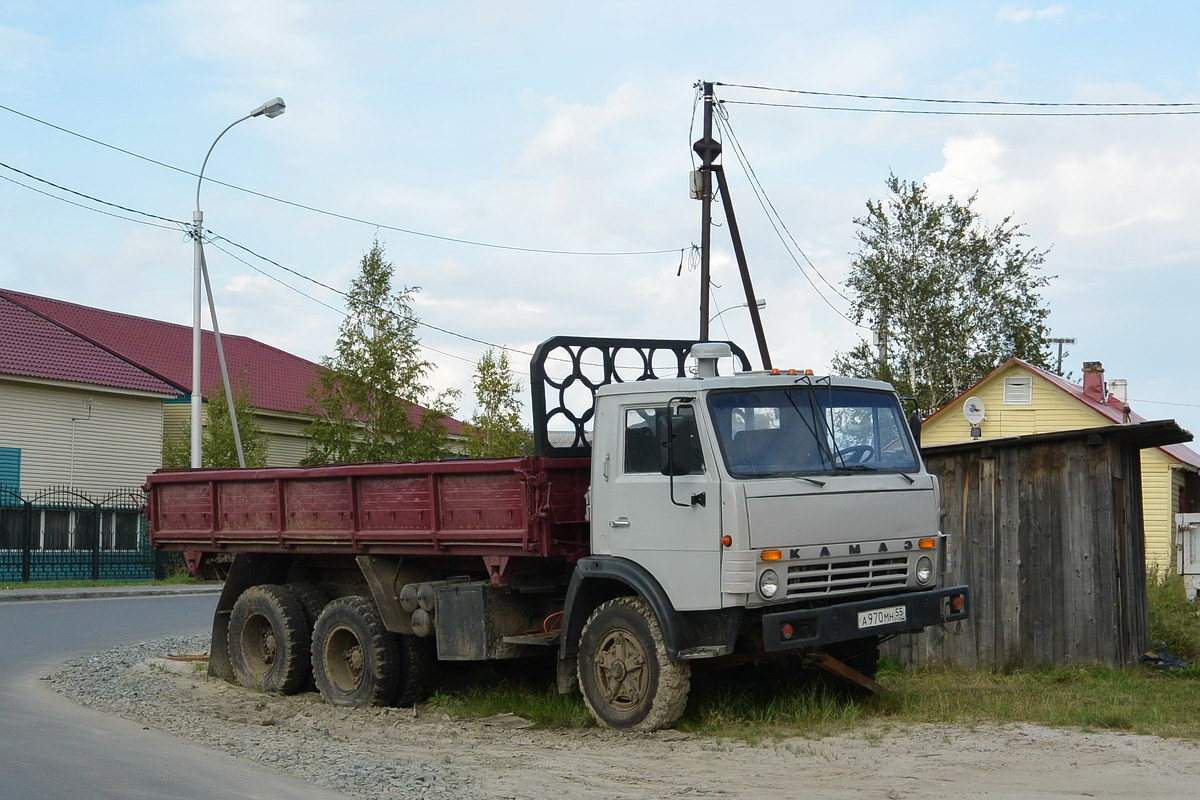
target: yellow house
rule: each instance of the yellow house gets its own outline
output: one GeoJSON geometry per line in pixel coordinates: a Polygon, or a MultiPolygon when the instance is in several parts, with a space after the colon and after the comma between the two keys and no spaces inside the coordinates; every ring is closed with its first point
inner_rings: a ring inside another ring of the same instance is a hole
{"type": "MultiPolygon", "coordinates": [[[[990,439],[1146,421],[1128,407],[1124,381],[1105,382],[1103,366],[1098,362],[1084,362],[1082,386],[1016,358],[1010,359],[928,418],[922,428],[922,446],[968,441],[974,438],[990,439]],[[967,419],[968,404],[971,420],[979,420],[977,426],[967,419]]],[[[1176,567],[1177,561],[1173,514],[1200,510],[1200,455],[1184,445],[1170,445],[1141,451],[1141,467],[1145,540],[1148,566],[1176,567]]]]}

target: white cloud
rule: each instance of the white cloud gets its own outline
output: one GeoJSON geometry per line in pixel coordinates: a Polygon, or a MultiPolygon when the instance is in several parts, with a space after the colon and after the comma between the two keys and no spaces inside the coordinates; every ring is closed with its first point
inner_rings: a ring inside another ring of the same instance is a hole
{"type": "Polygon", "coordinates": [[[554,110],[553,115],[525,149],[522,160],[532,162],[568,155],[577,156],[581,150],[591,149],[610,134],[612,128],[648,106],[638,89],[629,84],[623,84],[599,104],[561,104],[552,99],[546,99],[545,104],[554,110]]]}
{"type": "Polygon", "coordinates": [[[1032,20],[1040,20],[1056,18],[1065,14],[1067,8],[1062,5],[1055,5],[1040,9],[1017,9],[1010,7],[1004,7],[997,12],[996,18],[997,22],[1020,24],[1032,20]]]}

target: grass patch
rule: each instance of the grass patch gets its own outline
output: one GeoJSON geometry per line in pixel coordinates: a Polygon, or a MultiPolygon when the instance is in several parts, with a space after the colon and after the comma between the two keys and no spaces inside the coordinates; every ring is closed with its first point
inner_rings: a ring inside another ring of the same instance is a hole
{"type": "Polygon", "coordinates": [[[0,590],[16,589],[73,588],[132,586],[183,585],[197,584],[218,583],[213,581],[202,581],[183,575],[171,575],[161,580],[144,580],[140,581],[120,580],[107,580],[93,581],[89,580],[67,581],[34,581],[29,583],[11,582],[0,583],[0,590]]]}
{"type": "Polygon", "coordinates": [[[555,687],[555,666],[552,661],[538,659],[503,662],[444,662],[439,664],[441,689],[429,700],[429,705],[458,718],[482,718],[504,713],[513,713],[542,727],[555,728],[584,727],[591,724],[591,718],[578,695],[559,695],[555,687]]]}
{"type": "MultiPolygon", "coordinates": [[[[746,667],[696,674],[688,709],[677,728],[699,734],[752,741],[789,736],[816,738],[861,729],[868,739],[884,728],[912,724],[1031,723],[1088,730],[1110,730],[1200,740],[1200,669],[1157,671],[1142,668],[1126,670],[1084,667],[1054,668],[1013,671],[939,668],[905,671],[885,665],[878,678],[890,691],[881,697],[858,695],[809,673],[746,667]]],[[[518,661],[507,665],[474,665],[455,671],[449,683],[431,703],[455,717],[476,718],[509,712],[548,728],[588,726],[592,724],[580,698],[555,693],[553,665],[518,661]]]]}
{"type": "Polygon", "coordinates": [[[1172,571],[1153,568],[1147,576],[1147,597],[1151,640],[1156,648],[1161,641],[1170,653],[1194,664],[1200,661],[1200,604],[1188,603],[1182,577],[1172,571]]]}

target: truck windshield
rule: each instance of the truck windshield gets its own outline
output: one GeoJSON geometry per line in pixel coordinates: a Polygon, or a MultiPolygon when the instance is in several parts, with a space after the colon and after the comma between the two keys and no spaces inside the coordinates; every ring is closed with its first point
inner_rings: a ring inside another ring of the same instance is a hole
{"type": "Polygon", "coordinates": [[[877,470],[910,471],[917,469],[917,461],[905,421],[894,395],[886,392],[815,385],[752,390],[714,392],[708,400],[726,466],[735,477],[772,477],[800,474],[877,470]]]}

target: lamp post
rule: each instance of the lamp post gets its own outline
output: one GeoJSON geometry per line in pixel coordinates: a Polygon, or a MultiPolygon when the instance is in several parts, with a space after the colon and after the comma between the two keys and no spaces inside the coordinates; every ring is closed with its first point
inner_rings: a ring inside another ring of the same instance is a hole
{"type": "MultiPolygon", "coordinates": [[[[710,323],[715,320],[725,312],[739,308],[748,307],[748,303],[742,303],[721,310],[709,320],[710,323]]],[[[758,298],[755,303],[756,307],[761,310],[765,308],[767,301],[763,298],[758,298]]]]}
{"type": "Polygon", "coordinates": [[[285,105],[281,98],[276,97],[259,106],[249,114],[232,122],[216,137],[205,156],[198,178],[195,209],[193,215],[194,262],[193,291],[192,381],[190,405],[191,468],[202,467],[201,324],[201,286],[203,281],[207,291],[214,332],[224,383],[227,402],[230,409],[233,430],[240,466],[244,466],[244,461],[232,394],[225,363],[215,312],[215,307],[205,265],[202,237],[203,215],[200,206],[200,194],[205,166],[218,141],[233,127],[244,120],[260,116],[274,118],[284,113],[285,105]]]}

